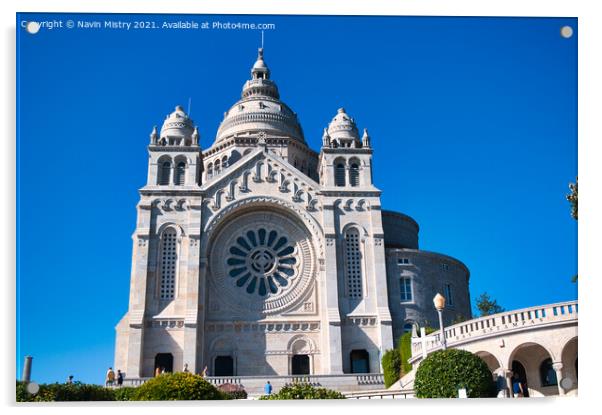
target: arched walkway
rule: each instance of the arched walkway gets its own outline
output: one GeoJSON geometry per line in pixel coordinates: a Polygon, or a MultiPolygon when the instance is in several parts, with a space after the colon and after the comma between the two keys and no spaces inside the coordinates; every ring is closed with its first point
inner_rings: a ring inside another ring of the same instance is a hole
{"type": "Polygon", "coordinates": [[[560,379],[561,384],[566,394],[578,388],[578,338],[574,337],[566,343],[561,353],[562,373],[562,379],[560,379]]]}
{"type": "Polygon", "coordinates": [[[553,358],[549,351],[540,344],[528,342],[517,346],[511,354],[508,364],[508,366],[517,372],[527,392],[530,397],[557,395],[559,394],[556,378],[556,374],[553,367],[553,358]]]}

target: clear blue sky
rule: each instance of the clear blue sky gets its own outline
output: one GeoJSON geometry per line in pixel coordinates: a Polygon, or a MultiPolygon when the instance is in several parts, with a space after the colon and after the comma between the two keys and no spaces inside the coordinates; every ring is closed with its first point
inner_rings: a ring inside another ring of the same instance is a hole
{"type": "MultiPolygon", "coordinates": [[[[470,267],[472,298],[487,290],[506,310],[577,298],[577,286],[569,281],[577,270],[577,227],[564,196],[577,173],[577,19],[568,18],[502,18],[238,16],[195,16],[196,21],[275,23],[277,29],[266,31],[265,57],[284,100],[298,113],[309,145],[318,151],[323,129],[341,105],[372,135],[375,183],[383,192],[383,207],[408,214],[420,223],[420,248],[452,255],[470,267]],[[573,26],[573,38],[562,38],[560,27],[573,26]]],[[[202,148],[210,147],[224,112],[237,100],[254,61],[261,36],[253,30],[123,30],[43,29],[33,36],[20,29],[20,20],[82,19],[82,15],[17,15],[18,212],[17,367],[19,377],[24,355],[34,355],[33,379],[39,382],[63,381],[70,374],[83,381],[101,383],[114,354],[114,327],[127,309],[132,245],[139,189],[146,181],[148,133],[178,104],[186,105],[192,97],[192,117],[199,126],[202,148]]],[[[193,16],[91,15],[88,20],[155,21],[189,19],[193,16]]]]}

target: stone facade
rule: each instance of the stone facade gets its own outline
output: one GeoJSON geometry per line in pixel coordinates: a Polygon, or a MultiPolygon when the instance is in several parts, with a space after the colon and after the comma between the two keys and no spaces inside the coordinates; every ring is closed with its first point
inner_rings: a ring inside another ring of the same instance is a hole
{"type": "Polygon", "coordinates": [[[410,330],[413,324],[437,321],[431,300],[438,291],[449,297],[448,321],[459,315],[470,318],[469,271],[461,262],[447,256],[418,250],[418,225],[409,216],[381,210],[380,191],[372,181],[372,141],[366,129],[361,138],[355,122],[341,107],[324,132],[319,154],[308,147],[296,115],[281,99],[261,51],[239,100],[225,114],[212,147],[200,150],[198,130],[181,106],[167,116],[160,132],[155,127],[150,134],[148,180],[141,191],[134,237],[129,309],[117,326],[115,365],[131,379],[152,376],[158,367],[170,371],[181,371],[186,363],[191,371],[199,372],[206,368],[210,375],[257,376],[303,374],[380,373],[380,357],[404,331],[410,330]]]}

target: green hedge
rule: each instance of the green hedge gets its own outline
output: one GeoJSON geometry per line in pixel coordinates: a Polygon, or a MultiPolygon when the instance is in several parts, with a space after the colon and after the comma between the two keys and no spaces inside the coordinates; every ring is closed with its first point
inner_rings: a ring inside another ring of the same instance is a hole
{"type": "Polygon", "coordinates": [[[113,390],[114,396],[116,401],[127,401],[134,400],[133,398],[137,392],[138,387],[120,387],[118,388],[113,390]]]}
{"type": "Polygon", "coordinates": [[[27,391],[27,383],[16,381],[16,402],[84,401],[136,401],[177,400],[221,400],[246,398],[245,390],[229,393],[221,392],[200,376],[187,373],[172,373],[159,376],[148,381],[139,387],[107,388],[103,386],[79,383],[67,384],[41,384],[38,392],[34,396],[27,391]]]}
{"type": "Polygon", "coordinates": [[[388,388],[396,382],[400,378],[401,372],[401,367],[402,361],[398,350],[392,349],[394,350],[387,350],[384,354],[382,358],[382,364],[384,375],[385,388],[388,388]]]}
{"type": "Polygon", "coordinates": [[[169,373],[158,376],[146,382],[138,388],[136,392],[132,394],[131,400],[145,401],[184,400],[219,400],[228,399],[230,398],[218,390],[201,376],[185,372],[180,372],[176,373],[169,373]]]}
{"type": "Polygon", "coordinates": [[[312,399],[345,399],[345,396],[336,391],[324,388],[316,388],[308,384],[300,383],[285,386],[276,393],[269,395],[265,395],[258,398],[261,400],[289,400],[312,399]]]}
{"type": "MultiPolygon", "coordinates": [[[[411,332],[407,332],[400,337],[398,344],[398,349],[401,359],[402,366],[401,367],[401,377],[408,373],[412,370],[412,365],[407,361],[412,357],[411,344],[411,332]]],[[[436,329],[431,327],[426,327],[425,330],[426,336],[436,331],[436,329]]],[[[420,335],[420,333],[417,334],[420,335]]]]}
{"type": "Polygon", "coordinates": [[[401,336],[399,341],[398,350],[400,356],[401,364],[401,376],[402,376],[408,373],[412,370],[412,365],[407,361],[412,357],[411,348],[411,338],[412,332],[408,332],[401,336]]]}
{"type": "Polygon", "coordinates": [[[459,388],[466,388],[468,397],[472,398],[479,397],[489,397],[496,396],[493,392],[495,388],[492,375],[486,363],[479,357],[467,351],[454,349],[436,351],[427,356],[417,369],[414,385],[417,398],[457,398],[459,388]]]}
{"type": "Polygon", "coordinates": [[[16,388],[16,398],[17,402],[41,402],[64,401],[111,401],[115,400],[114,391],[99,385],[85,384],[78,382],[71,384],[61,384],[57,383],[51,384],[41,384],[38,393],[32,395],[27,392],[26,383],[17,381],[16,388]]]}

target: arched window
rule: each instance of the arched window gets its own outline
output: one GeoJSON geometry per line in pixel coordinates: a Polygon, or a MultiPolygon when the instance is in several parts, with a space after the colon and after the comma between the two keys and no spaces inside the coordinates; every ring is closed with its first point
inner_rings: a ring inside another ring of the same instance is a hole
{"type": "Polygon", "coordinates": [[[209,163],[207,166],[207,177],[210,178],[213,176],[213,163],[209,163]]]}
{"type": "Polygon", "coordinates": [[[359,186],[359,163],[354,161],[353,161],[351,165],[350,164],[349,177],[349,182],[350,186],[355,187],[359,186]]]}
{"type": "Polygon", "coordinates": [[[558,382],[557,381],[556,373],[553,367],[552,359],[547,357],[540,365],[540,377],[542,386],[556,386],[558,382]]]}
{"type": "Polygon", "coordinates": [[[171,166],[171,162],[169,161],[165,161],[160,164],[159,180],[159,185],[169,185],[170,183],[171,166]]]}
{"type": "Polygon", "coordinates": [[[219,159],[217,159],[214,164],[214,171],[215,175],[218,175],[220,173],[221,169],[221,163],[219,159]]]}
{"type": "Polygon", "coordinates": [[[160,285],[160,299],[165,300],[173,299],[175,294],[175,289],[177,262],[177,234],[174,228],[169,228],[163,232],[161,243],[161,266],[160,270],[161,274],[160,285]]]}
{"type": "Polygon", "coordinates": [[[186,163],[182,161],[177,164],[174,179],[175,185],[185,185],[185,181],[186,163]]]}
{"type": "Polygon", "coordinates": [[[345,185],[345,166],[344,161],[338,159],[335,163],[335,186],[342,187],[346,186],[345,185]]]}
{"type": "Polygon", "coordinates": [[[356,228],[352,228],[345,232],[345,245],[347,292],[349,298],[362,298],[362,279],[361,260],[360,241],[359,232],[356,228]]]}
{"type": "Polygon", "coordinates": [[[222,167],[225,169],[228,165],[228,158],[227,156],[223,156],[222,161],[222,167]]]}

